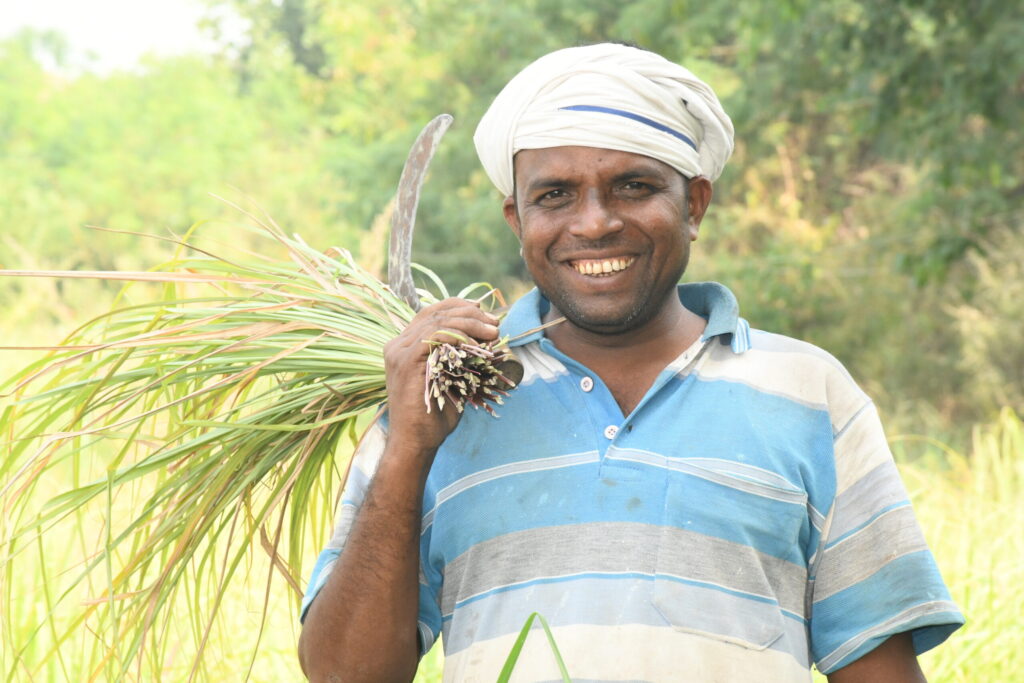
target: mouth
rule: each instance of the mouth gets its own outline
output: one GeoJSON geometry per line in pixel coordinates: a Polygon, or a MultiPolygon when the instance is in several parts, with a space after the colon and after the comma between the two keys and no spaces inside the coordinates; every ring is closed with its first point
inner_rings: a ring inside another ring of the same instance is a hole
{"type": "Polygon", "coordinates": [[[606,277],[625,270],[635,262],[636,258],[632,256],[626,257],[617,257],[602,259],[581,259],[568,261],[568,265],[577,272],[583,275],[593,277],[606,277]]]}

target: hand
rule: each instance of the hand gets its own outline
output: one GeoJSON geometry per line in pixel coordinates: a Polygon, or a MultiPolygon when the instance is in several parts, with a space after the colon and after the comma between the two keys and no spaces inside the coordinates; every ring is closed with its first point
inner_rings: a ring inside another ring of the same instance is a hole
{"type": "Polygon", "coordinates": [[[498,339],[498,319],[480,308],[478,303],[462,299],[450,298],[421,310],[399,336],[387,343],[384,348],[388,401],[389,441],[415,446],[433,453],[458,423],[459,413],[450,405],[439,411],[435,402],[428,414],[424,398],[426,375],[426,360],[430,350],[426,340],[459,341],[450,332],[462,337],[471,337],[484,343],[498,339]]]}

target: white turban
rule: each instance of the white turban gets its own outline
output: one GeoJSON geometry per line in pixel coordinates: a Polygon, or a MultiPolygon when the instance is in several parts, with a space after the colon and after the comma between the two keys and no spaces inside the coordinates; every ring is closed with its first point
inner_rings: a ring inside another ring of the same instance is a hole
{"type": "Polygon", "coordinates": [[[687,177],[702,175],[713,181],[718,178],[733,149],[733,125],[711,88],[688,70],[652,52],[617,44],[599,44],[559,50],[544,56],[524,68],[500,92],[476,128],[474,142],[483,167],[498,189],[506,195],[513,194],[513,157],[519,150],[566,146],[582,146],[611,149],[646,155],[668,164],[687,177]]]}

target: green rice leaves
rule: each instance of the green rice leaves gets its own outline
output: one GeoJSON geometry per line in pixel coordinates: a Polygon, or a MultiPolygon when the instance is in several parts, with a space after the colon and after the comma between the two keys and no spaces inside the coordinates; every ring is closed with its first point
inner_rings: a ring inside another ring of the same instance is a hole
{"type": "MultiPolygon", "coordinates": [[[[165,635],[174,628],[190,627],[195,645],[192,673],[201,672],[202,654],[232,578],[250,566],[253,550],[268,553],[271,570],[298,594],[303,541],[311,525],[323,528],[340,475],[335,468],[335,453],[367,424],[385,400],[384,345],[412,319],[413,311],[342,249],[319,252],[265,220],[258,226],[287,256],[277,259],[250,254],[227,260],[202,249],[183,248],[177,259],[147,272],[8,272],[16,276],[77,277],[156,283],[161,294],[133,304],[122,294],[117,307],[83,326],[3,386],[9,402],[0,419],[4,449],[0,461],[0,508],[4,513],[0,564],[8,577],[37,545],[49,609],[36,628],[50,632],[49,657],[54,656],[85,627],[96,634],[95,676],[116,680],[144,670],[160,671],[165,635]],[[78,520],[85,514],[102,517],[102,537],[82,540],[78,563],[71,567],[49,567],[42,549],[49,529],[78,520]],[[177,621],[173,607],[192,604],[177,621]]],[[[30,675],[34,666],[20,663],[30,675]]]]}

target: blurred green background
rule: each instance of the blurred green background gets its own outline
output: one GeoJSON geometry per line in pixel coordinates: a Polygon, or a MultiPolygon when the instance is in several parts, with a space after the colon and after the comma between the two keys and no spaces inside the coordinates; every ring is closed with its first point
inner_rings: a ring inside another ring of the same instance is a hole
{"type": "MultiPolygon", "coordinates": [[[[384,261],[384,232],[372,226],[386,212],[408,147],[423,123],[444,110],[457,121],[444,142],[422,200],[414,256],[456,286],[483,279],[517,293],[526,279],[513,238],[500,217],[499,197],[479,167],[470,139],[476,122],[501,85],[528,61],[554,48],[609,39],[630,40],[682,62],[714,85],[736,125],[737,150],[720,181],[687,278],[720,280],[736,290],[742,312],[754,325],[819,343],[843,360],[898,425],[956,432],[955,425],[991,416],[1001,405],[1021,406],[1024,396],[1022,199],[1024,195],[1024,10],[1019,3],[953,1],[696,3],[677,0],[522,2],[224,0],[247,28],[223,39],[218,54],[150,60],[132,71],[70,77],[57,70],[68,47],[58,34],[27,30],[0,43],[0,215],[3,268],[142,268],[160,261],[152,243],[86,231],[85,224],[151,232],[184,231],[195,221],[237,216],[207,194],[241,191],[259,202],[282,226],[317,246],[345,245],[375,268],[384,261]]],[[[2,306],[27,320],[71,325],[75,311],[60,291],[40,311],[19,297],[20,283],[3,282],[2,306]]],[[[217,40],[216,19],[206,29],[217,40]]]]}
{"type": "MultiPolygon", "coordinates": [[[[752,325],[812,341],[836,355],[878,403],[902,462],[950,471],[934,442],[971,454],[973,428],[1024,408],[1024,4],[991,0],[827,0],[753,0],[741,3],[701,3],[678,0],[586,0],[546,1],[363,0],[358,3],[305,0],[210,0],[205,30],[218,47],[210,54],[146,59],[139,68],[96,74],[65,69],[69,44],[57,33],[27,29],[0,41],[0,268],[145,270],[170,255],[158,242],[87,230],[86,225],[162,234],[182,234],[195,222],[213,220],[212,233],[229,242],[240,215],[208,194],[253,198],[283,227],[319,247],[344,246],[378,273],[384,265],[388,208],[408,147],[424,123],[442,111],[456,119],[433,164],[420,206],[413,258],[438,272],[452,288],[485,279],[513,296],[529,286],[513,237],[501,219],[500,198],[478,165],[471,139],[476,122],[504,82],[531,60],[555,48],[606,40],[629,40],[680,62],[711,83],[736,125],[737,150],[719,182],[686,278],[719,280],[732,288],[752,325]],[[225,9],[242,18],[243,31],[226,31],[219,23],[225,9]]],[[[110,308],[115,286],[75,281],[0,279],[3,345],[52,343],[91,314],[110,308]]],[[[2,367],[8,372],[21,357],[8,355],[2,367]]],[[[1023,455],[1012,445],[1009,462],[1023,455]]]]}

